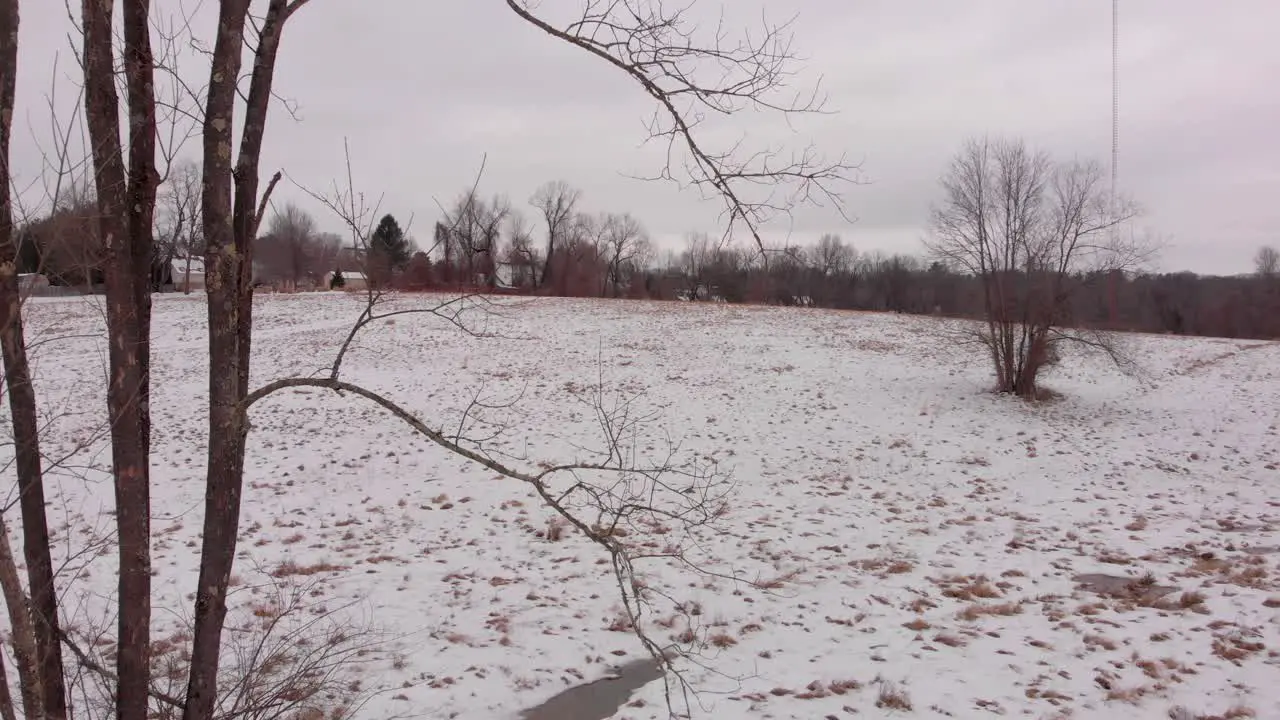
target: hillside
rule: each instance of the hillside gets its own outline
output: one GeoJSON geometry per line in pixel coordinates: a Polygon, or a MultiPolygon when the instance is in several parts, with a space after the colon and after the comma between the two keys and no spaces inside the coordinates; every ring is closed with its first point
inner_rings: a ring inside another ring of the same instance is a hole
{"type": "MultiPolygon", "coordinates": [[[[1070,356],[1044,380],[1061,398],[1035,407],[990,394],[982,356],[951,341],[956,325],[922,317],[700,304],[549,300],[509,303],[472,319],[497,335],[474,339],[436,318],[405,314],[361,334],[347,358],[344,378],[387,395],[431,425],[453,431],[476,396],[487,424],[463,426],[495,456],[523,469],[579,458],[601,438],[591,398],[602,379],[607,403],[618,393],[634,400],[634,417],[653,414],[624,445],[649,462],[663,459],[669,438],[679,442],[679,457],[711,462],[734,483],[723,516],[686,536],[677,524],[630,527],[627,542],[639,547],[680,548],[711,575],[659,558],[638,564],[644,583],[681,603],[656,600],[647,627],[661,643],[682,635],[705,648],[680,666],[699,695],[695,718],[978,717],[1166,718],[1175,706],[1210,715],[1244,707],[1270,717],[1280,655],[1280,344],[1140,336],[1123,341],[1141,372],[1125,376],[1100,357],[1070,356]]],[[[245,632],[280,613],[280,592],[301,604],[299,617],[378,630],[379,643],[359,650],[363,688],[388,687],[364,708],[366,716],[506,718],[645,653],[621,621],[616,582],[601,551],[556,522],[530,489],[432,445],[387,412],[357,397],[313,389],[277,393],[254,409],[232,623],[245,632]]],[[[114,590],[109,452],[102,437],[105,354],[101,309],[80,299],[32,301],[38,393],[66,461],[49,497],[75,634],[115,628],[100,597],[114,590]]],[[[155,303],[153,512],[156,622],[171,629],[174,658],[180,654],[196,574],[203,499],[207,385],[203,306],[197,297],[166,296],[155,303]]],[[[316,372],[330,359],[360,308],[357,298],[335,294],[262,297],[258,302],[254,383],[316,372]]],[[[666,718],[662,682],[652,682],[615,717],[666,718]]]]}

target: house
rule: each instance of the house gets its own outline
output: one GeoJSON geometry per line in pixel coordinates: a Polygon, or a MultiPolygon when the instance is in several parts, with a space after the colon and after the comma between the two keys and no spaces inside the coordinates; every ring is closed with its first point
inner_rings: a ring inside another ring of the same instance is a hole
{"type": "MultiPolygon", "coordinates": [[[[368,287],[368,282],[364,273],[356,270],[342,270],[341,274],[345,282],[341,290],[352,291],[365,291],[368,287]]],[[[332,288],[332,283],[335,272],[326,272],[323,278],[323,283],[322,288],[327,289],[332,288]]]]}
{"type": "Polygon", "coordinates": [[[161,268],[161,275],[158,279],[159,290],[163,292],[200,292],[205,290],[205,277],[204,258],[196,256],[177,256],[170,260],[168,264],[161,268]]]}

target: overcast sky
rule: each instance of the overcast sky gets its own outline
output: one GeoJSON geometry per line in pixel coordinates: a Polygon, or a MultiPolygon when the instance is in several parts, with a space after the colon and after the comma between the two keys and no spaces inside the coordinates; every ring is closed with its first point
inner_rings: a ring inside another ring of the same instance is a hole
{"type": "MultiPolygon", "coordinates": [[[[372,195],[385,193],[384,209],[412,222],[415,234],[428,237],[440,201],[447,202],[468,187],[486,152],[485,193],[505,193],[533,218],[526,199],[543,180],[563,179],[582,189],[585,210],[631,212],[665,245],[675,248],[686,231],[717,231],[718,203],[701,201],[695,192],[628,178],[658,172],[665,157],[659,147],[641,147],[652,103],[619,71],[524,24],[501,0],[312,0],[287,26],[276,79],[276,89],[298,105],[298,120],[276,111],[270,119],[262,170],[282,169],[297,183],[321,190],[343,174],[343,137],[351,142],[357,187],[372,195]]],[[[830,209],[809,211],[771,229],[801,241],[835,231],[862,250],[917,253],[940,172],[965,138],[984,133],[1016,135],[1065,157],[1076,155],[1110,161],[1111,3],[1100,0],[796,0],[768,3],[772,12],[797,12],[795,48],[805,56],[802,79],[822,82],[837,113],[797,122],[792,140],[859,161],[864,184],[846,189],[852,225],[830,209]]],[[[1280,48],[1280,4],[1272,0],[1121,0],[1121,188],[1147,208],[1142,224],[1168,240],[1160,268],[1216,273],[1244,272],[1258,245],[1280,243],[1280,48]]],[[[47,101],[56,53],[63,76],[55,103],[65,116],[74,101],[68,35],[72,29],[61,1],[27,0],[22,5],[21,51],[13,162],[18,177],[31,181],[39,171],[40,146],[49,142],[47,101]]],[[[760,0],[723,2],[727,22],[742,29],[758,24],[760,0]]],[[[275,198],[299,201],[335,231],[341,224],[290,182],[283,182],[275,198]]],[[[778,124],[743,115],[733,124],[748,139],[776,137],[778,124]]],[[[194,13],[195,33],[211,38],[213,0],[194,13]]],[[[556,13],[577,7],[582,0],[541,0],[556,13]]],[[[157,14],[179,12],[180,0],[154,0],[157,14]]],[[[198,85],[207,72],[190,59],[183,69],[198,85]]],[[[722,3],[698,0],[717,12],[722,3]]]]}

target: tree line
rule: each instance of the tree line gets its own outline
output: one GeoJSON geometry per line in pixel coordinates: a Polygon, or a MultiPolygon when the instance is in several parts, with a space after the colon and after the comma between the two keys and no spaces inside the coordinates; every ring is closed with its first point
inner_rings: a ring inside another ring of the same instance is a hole
{"type": "MultiPolygon", "coordinates": [[[[321,229],[315,218],[293,202],[275,205],[255,245],[254,282],[283,290],[326,289],[334,275],[362,273],[371,286],[411,291],[472,289],[561,296],[753,303],[982,318],[986,313],[980,273],[933,252],[921,255],[862,252],[836,234],[826,234],[810,245],[796,244],[759,250],[730,242],[728,237],[691,232],[679,248],[659,252],[643,224],[630,213],[585,211],[581,191],[561,180],[541,185],[527,200],[533,219],[503,195],[484,196],[475,188],[460,194],[434,224],[429,242],[419,244],[392,214],[385,214],[367,237],[346,237],[321,229]]],[[[1263,339],[1280,337],[1280,251],[1265,245],[1254,254],[1254,274],[1233,276],[1143,272],[1139,266],[1119,268],[1072,268],[1064,280],[1072,285],[1064,310],[1070,325],[1143,332],[1263,339]]],[[[98,238],[95,201],[90,192],[72,192],[64,207],[19,227],[19,272],[46,274],[53,284],[76,286],[99,284],[105,250],[98,238]]],[[[204,254],[199,213],[199,167],[194,163],[177,164],[160,190],[156,215],[156,263],[162,267],[204,254]]]]}

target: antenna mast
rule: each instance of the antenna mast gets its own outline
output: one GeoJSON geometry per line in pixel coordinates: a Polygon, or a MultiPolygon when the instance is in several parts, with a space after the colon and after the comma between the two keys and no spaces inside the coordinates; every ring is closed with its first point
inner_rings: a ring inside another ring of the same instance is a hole
{"type": "MultiPolygon", "coordinates": [[[[1110,232],[1114,243],[1117,230],[1114,224],[1118,215],[1118,164],[1119,142],[1119,0],[1112,0],[1112,121],[1109,214],[1112,225],[1110,232]]],[[[1108,274],[1108,294],[1110,323],[1113,328],[1117,326],[1118,314],[1117,280],[1115,271],[1108,274]]]]}
{"type": "Polygon", "coordinates": [[[1111,172],[1111,209],[1114,217],[1116,209],[1119,139],[1119,64],[1118,60],[1119,48],[1119,0],[1112,0],[1112,119],[1111,172]]]}

